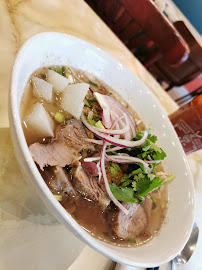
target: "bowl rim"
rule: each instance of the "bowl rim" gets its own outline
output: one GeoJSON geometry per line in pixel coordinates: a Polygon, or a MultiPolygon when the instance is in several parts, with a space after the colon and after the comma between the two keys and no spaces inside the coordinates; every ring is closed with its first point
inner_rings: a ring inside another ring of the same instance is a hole
{"type": "MultiPolygon", "coordinates": [[[[50,35],[57,36],[57,35],[76,40],[85,44],[91,48],[102,51],[110,59],[123,66],[123,64],[113,57],[96,46],[88,42],[76,37],[62,33],[54,32],[43,32],[35,35],[28,39],[23,45],[17,55],[15,62],[13,66],[9,96],[9,119],[11,131],[11,136],[17,157],[24,174],[31,179],[34,186],[45,204],[57,218],[60,221],[87,244],[97,251],[115,261],[129,265],[143,267],[152,267],[160,265],[169,261],[174,258],[177,254],[175,251],[167,260],[156,260],[156,264],[146,263],[134,263],[134,260],[131,260],[120,258],[120,254],[116,256],[108,250],[105,251],[100,245],[101,241],[88,234],[67,212],[55,198],[44,181],[41,181],[42,178],[30,154],[27,146],[22,128],[18,129],[21,125],[20,117],[17,108],[16,98],[14,94],[15,92],[18,66],[20,65],[20,60],[27,48],[34,41],[50,35]]],[[[195,204],[194,187],[190,169],[184,153],[181,145],[182,157],[185,161],[186,169],[190,179],[190,183],[192,186],[193,206],[192,217],[192,221],[194,220],[195,204]]],[[[149,88],[146,86],[157,102],[160,109],[165,113],[165,112],[161,105],[149,88]]],[[[189,232],[185,237],[183,246],[181,244],[181,250],[188,239],[191,232],[191,224],[189,232]]],[[[137,76],[124,66],[124,68],[130,72],[133,76],[137,76]]]]}

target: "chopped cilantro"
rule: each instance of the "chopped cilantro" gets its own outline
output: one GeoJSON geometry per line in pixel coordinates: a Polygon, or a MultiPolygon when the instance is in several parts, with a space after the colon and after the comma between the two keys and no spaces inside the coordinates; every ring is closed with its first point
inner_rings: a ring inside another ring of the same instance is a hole
{"type": "Polygon", "coordinates": [[[157,139],[157,136],[153,135],[152,137],[150,133],[147,138],[148,140],[154,143],[156,143],[157,139]]]}
{"type": "Polygon", "coordinates": [[[140,194],[146,191],[150,186],[150,179],[146,176],[148,175],[141,174],[137,175],[139,176],[137,180],[136,181],[136,191],[139,195],[140,194]]]}
{"type": "Polygon", "coordinates": [[[137,186],[136,188],[137,183],[138,182],[134,181],[132,182],[132,186],[135,192],[137,190],[137,186]]]}
{"type": "Polygon", "coordinates": [[[138,169],[137,169],[131,172],[128,177],[130,178],[130,177],[142,172],[142,169],[140,168],[138,169]]]}
{"type": "Polygon", "coordinates": [[[139,193],[139,196],[145,197],[147,194],[154,190],[155,190],[161,186],[164,180],[165,179],[160,179],[159,177],[155,177],[154,179],[148,187],[147,186],[147,189],[145,185],[145,190],[141,189],[141,192],[143,193],[139,193]]]}
{"type": "MultiPolygon", "coordinates": [[[[158,188],[166,182],[172,180],[175,176],[169,176],[165,179],[160,179],[162,178],[156,176],[155,171],[156,166],[158,166],[158,163],[153,163],[148,166],[154,171],[152,172],[145,168],[143,164],[139,162],[135,164],[128,164],[126,169],[124,170],[124,174],[120,180],[118,186],[113,183],[110,187],[111,190],[116,199],[120,201],[131,202],[143,203],[145,196],[154,190],[158,188]]],[[[113,147],[111,150],[111,154],[123,153],[128,154],[131,156],[137,157],[145,161],[158,160],[163,160],[166,156],[165,152],[161,148],[156,145],[157,137],[153,135],[151,135],[151,131],[149,129],[149,134],[147,138],[143,144],[138,147],[132,148],[125,148],[118,151],[113,151],[113,147]]],[[[110,165],[109,170],[112,176],[112,179],[117,176],[118,172],[121,170],[118,164],[112,162],[110,165]]],[[[136,136],[133,141],[139,140],[144,136],[144,131],[136,132],[136,136]]],[[[155,199],[152,199],[154,203],[155,203],[155,199]]]]}
{"type": "MultiPolygon", "coordinates": [[[[134,149],[127,149],[129,150],[131,155],[136,156],[141,159],[150,160],[163,160],[166,156],[165,152],[155,144],[157,140],[157,137],[151,135],[151,131],[149,129],[149,134],[146,140],[141,146],[137,147],[134,149]]],[[[143,137],[144,133],[144,131],[140,131],[136,133],[136,137],[132,140],[136,141],[139,140],[143,137]]]]}
{"type": "Polygon", "coordinates": [[[112,162],[110,167],[109,168],[109,172],[111,173],[112,177],[116,177],[119,171],[120,173],[121,170],[118,164],[113,162],[112,162]]]}
{"type": "Polygon", "coordinates": [[[128,179],[124,181],[123,181],[121,185],[121,187],[125,187],[130,185],[133,181],[129,179],[128,179]]]}
{"type": "Polygon", "coordinates": [[[134,190],[132,188],[128,187],[129,188],[125,187],[121,188],[117,187],[114,183],[110,186],[111,191],[116,199],[120,201],[128,202],[133,203],[137,202],[137,201],[134,197],[134,190]]]}

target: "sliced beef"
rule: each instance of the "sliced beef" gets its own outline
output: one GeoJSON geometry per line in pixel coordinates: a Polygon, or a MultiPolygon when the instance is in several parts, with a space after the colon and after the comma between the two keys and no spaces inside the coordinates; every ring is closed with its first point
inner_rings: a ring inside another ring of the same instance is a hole
{"type": "Polygon", "coordinates": [[[56,186],[57,190],[62,189],[63,192],[71,196],[71,197],[75,197],[77,196],[77,192],[76,191],[73,187],[69,177],[65,171],[65,168],[62,168],[57,166],[53,169],[55,178],[53,183],[51,184],[56,186]]]}
{"type": "Polygon", "coordinates": [[[75,171],[74,173],[73,182],[74,187],[76,188],[78,192],[82,194],[82,196],[83,196],[91,200],[97,201],[99,202],[101,206],[106,207],[109,205],[110,201],[106,196],[106,194],[100,187],[97,182],[97,178],[95,177],[91,177],[87,176],[87,175],[82,167],[83,166],[78,166],[75,171]]]}
{"type": "Polygon", "coordinates": [[[125,208],[129,210],[129,214],[125,215],[122,211],[119,210],[115,211],[109,215],[109,222],[111,225],[113,230],[116,234],[119,237],[125,239],[133,239],[133,238],[138,236],[142,233],[143,233],[147,225],[147,219],[146,214],[143,207],[139,204],[135,203],[132,204],[124,202],[123,205],[125,208]]]}
{"type": "Polygon", "coordinates": [[[57,194],[63,192],[72,197],[76,197],[78,195],[76,191],[73,187],[69,176],[66,172],[66,169],[58,166],[54,166],[56,167],[49,167],[45,169],[42,173],[42,175],[43,177],[53,194],[57,194]]]}
{"type": "Polygon", "coordinates": [[[80,155],[74,151],[73,151],[68,147],[64,144],[53,140],[53,141],[47,144],[33,143],[29,148],[32,156],[34,160],[39,166],[42,171],[43,171],[44,167],[49,165],[50,166],[57,166],[64,167],[67,165],[72,164],[80,158],[80,155]]]}
{"type": "Polygon", "coordinates": [[[86,134],[83,126],[81,122],[81,121],[74,119],[67,121],[66,124],[59,125],[56,130],[56,139],[60,141],[64,141],[68,146],[73,148],[77,150],[76,151],[80,152],[83,150],[87,150],[94,151],[94,146],[89,142],[85,140],[88,138],[86,134]]]}
{"type": "Polygon", "coordinates": [[[43,172],[44,167],[49,165],[50,166],[55,166],[64,167],[67,165],[73,164],[82,157],[81,156],[80,151],[87,150],[94,151],[94,148],[92,144],[86,141],[87,136],[86,135],[82,123],[78,120],[72,119],[74,120],[69,120],[66,124],[58,125],[56,132],[56,137],[46,144],[34,143],[29,148],[32,156],[34,160],[39,166],[43,172]]]}

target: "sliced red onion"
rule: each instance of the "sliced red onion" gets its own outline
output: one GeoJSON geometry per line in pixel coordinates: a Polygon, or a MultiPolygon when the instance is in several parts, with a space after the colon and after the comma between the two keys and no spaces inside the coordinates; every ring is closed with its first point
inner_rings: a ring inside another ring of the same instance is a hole
{"type": "MultiPolygon", "coordinates": [[[[145,161],[135,157],[129,156],[123,153],[124,154],[114,155],[107,155],[106,153],[105,157],[109,160],[118,163],[136,163],[141,162],[147,170],[153,173],[153,170],[149,167],[148,166],[149,164],[160,163],[161,161],[162,160],[146,161],[145,161]]],[[[100,157],[90,157],[83,160],[86,162],[92,162],[100,160],[100,157]]],[[[120,147],[116,147],[113,149],[117,148],[119,148],[120,147]]],[[[108,152],[106,151],[111,150],[109,149],[105,151],[108,152]]],[[[120,150],[118,149],[115,151],[120,150]]]]}
{"type": "Polygon", "coordinates": [[[98,157],[92,157],[86,158],[85,157],[84,162],[92,162],[100,160],[100,156],[98,157]]]}
{"type": "Polygon", "coordinates": [[[146,169],[151,173],[153,173],[153,171],[146,162],[141,159],[134,157],[123,155],[112,155],[110,156],[106,154],[105,157],[109,160],[113,162],[120,163],[128,163],[126,164],[133,163],[138,163],[138,162],[142,163],[145,168],[146,169]]]}
{"type": "Polygon", "coordinates": [[[99,161],[97,164],[98,173],[99,177],[98,180],[100,184],[102,173],[101,172],[100,163],[99,161]]]}
{"type": "Polygon", "coordinates": [[[100,162],[102,174],[105,185],[106,190],[108,195],[109,195],[109,197],[112,201],[119,209],[123,211],[125,215],[128,215],[129,213],[129,211],[115,198],[110,189],[106,173],[105,166],[105,153],[107,145],[107,144],[108,143],[104,142],[101,154],[101,157],[100,162]]]}
{"type": "Polygon", "coordinates": [[[144,161],[149,164],[154,164],[162,162],[162,160],[153,160],[151,161],[144,161]]]}
{"type": "Polygon", "coordinates": [[[107,107],[109,108],[111,112],[113,112],[117,116],[114,118],[121,117],[125,112],[128,117],[130,124],[130,134],[129,132],[127,135],[127,139],[131,140],[133,138],[136,136],[136,123],[134,118],[132,114],[120,103],[111,97],[106,95],[102,95],[102,94],[96,92],[94,94],[98,102],[103,109],[103,107],[107,107]],[[130,137],[129,138],[129,133],[130,135],[130,137]]]}
{"type": "Polygon", "coordinates": [[[144,135],[140,140],[136,141],[130,141],[123,139],[117,139],[108,135],[103,134],[100,132],[96,130],[95,130],[94,126],[90,125],[86,120],[83,114],[81,117],[81,119],[82,121],[87,128],[94,134],[98,137],[104,140],[113,145],[120,146],[120,147],[133,148],[142,145],[145,141],[148,135],[148,131],[146,130],[144,133],[144,135]]]}
{"type": "MultiPolygon", "coordinates": [[[[124,119],[124,116],[122,116],[117,118],[113,121],[111,129],[116,128],[117,123],[121,120],[124,119]]],[[[125,113],[125,115],[126,115],[126,114],[125,113]]]]}
{"type": "Polygon", "coordinates": [[[126,125],[121,129],[106,129],[98,128],[94,126],[92,126],[93,129],[99,132],[104,133],[107,135],[107,134],[114,135],[121,135],[125,133],[130,129],[129,122],[126,116],[126,114],[124,114],[124,117],[126,121],[126,125]]]}
{"type": "Polygon", "coordinates": [[[93,94],[95,92],[89,87],[90,92],[93,94]]]}
{"type": "Polygon", "coordinates": [[[135,137],[136,135],[136,122],[133,116],[127,108],[119,102],[117,101],[111,97],[106,95],[105,98],[108,102],[108,104],[109,104],[113,105],[112,104],[117,107],[121,110],[125,112],[130,119],[131,123],[132,123],[131,128],[132,132],[132,136],[135,137]]]}
{"type": "Polygon", "coordinates": [[[126,148],[124,147],[117,147],[119,146],[111,148],[110,148],[105,151],[108,152],[112,152],[120,150],[126,148]]]}
{"type": "Polygon", "coordinates": [[[103,107],[102,117],[102,121],[105,127],[105,128],[110,129],[112,126],[112,120],[110,110],[108,107],[103,107]]]}
{"type": "Polygon", "coordinates": [[[87,138],[86,141],[96,144],[101,145],[103,145],[103,141],[102,140],[90,139],[87,138]]]}

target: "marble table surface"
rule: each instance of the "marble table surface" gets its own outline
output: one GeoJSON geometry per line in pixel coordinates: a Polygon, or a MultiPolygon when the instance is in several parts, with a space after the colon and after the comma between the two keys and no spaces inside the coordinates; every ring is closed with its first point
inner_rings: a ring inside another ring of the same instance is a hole
{"type": "MultiPolygon", "coordinates": [[[[9,134],[9,125],[7,112],[8,102],[8,95],[11,73],[16,54],[25,40],[37,33],[51,31],[56,31],[70,34],[88,41],[104,50],[116,58],[136,74],[150,89],[155,95],[168,114],[176,110],[178,106],[167,94],[132,54],[88,6],[83,0],[0,0],[0,116],[0,147],[1,151],[0,166],[0,270],[7,270],[13,269],[18,270],[56,270],[97,269],[114,269],[114,263],[83,244],[53,218],[33,190],[25,181],[22,176],[13,152],[9,134]]],[[[202,203],[202,152],[201,151],[187,157],[192,171],[196,192],[196,220],[202,231],[202,211],[199,207],[202,203]]],[[[181,269],[202,270],[202,239],[201,237],[196,251],[189,263],[181,269]]]]}

